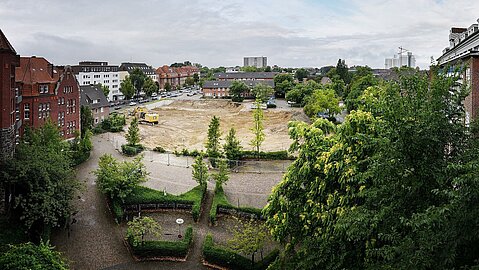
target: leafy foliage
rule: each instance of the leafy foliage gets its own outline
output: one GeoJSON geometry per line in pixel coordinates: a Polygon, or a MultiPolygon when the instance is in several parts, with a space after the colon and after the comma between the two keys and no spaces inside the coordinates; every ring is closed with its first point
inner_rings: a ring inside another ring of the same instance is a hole
{"type": "Polygon", "coordinates": [[[295,76],[299,82],[303,82],[303,80],[309,76],[309,72],[305,69],[304,68],[300,68],[296,70],[295,75],[295,76]]]}
{"type": "Polygon", "coordinates": [[[143,245],[145,241],[145,236],[149,235],[153,236],[157,238],[161,237],[161,227],[155,220],[150,217],[143,216],[145,217],[135,218],[131,221],[128,222],[128,228],[126,234],[127,238],[128,238],[133,246],[143,245]]]}
{"type": "Polygon", "coordinates": [[[294,102],[303,106],[305,105],[308,97],[312,95],[312,94],[315,90],[319,90],[321,89],[321,85],[312,80],[309,81],[305,83],[303,83],[297,84],[293,89],[286,93],[286,100],[289,101],[294,102]]]}
{"type": "Polygon", "coordinates": [[[232,97],[233,101],[237,101],[239,102],[243,101],[243,95],[249,91],[251,90],[249,88],[244,82],[240,81],[235,81],[237,80],[233,81],[229,89],[229,95],[232,97]]]}
{"type": "Polygon", "coordinates": [[[97,183],[99,188],[103,193],[108,195],[113,200],[117,199],[124,202],[126,197],[127,197],[131,194],[133,190],[138,184],[146,181],[148,173],[142,161],[142,156],[135,158],[132,162],[125,161],[120,163],[109,154],[101,156],[98,164],[99,168],[94,173],[97,177],[97,183]]]}
{"type": "Polygon", "coordinates": [[[238,140],[236,136],[236,132],[234,128],[231,128],[228,133],[225,140],[226,141],[223,147],[224,152],[227,159],[232,160],[238,160],[240,159],[242,155],[241,156],[242,147],[239,140],[238,140]]]}
{"type": "Polygon", "coordinates": [[[135,146],[139,144],[140,140],[138,122],[138,120],[135,116],[132,121],[128,130],[127,134],[125,134],[125,137],[127,141],[127,145],[131,146],[135,146]]]}
{"type": "Polygon", "coordinates": [[[200,186],[206,186],[208,178],[209,178],[208,173],[208,168],[206,164],[203,159],[202,155],[195,157],[195,161],[193,165],[192,163],[193,170],[192,171],[192,176],[200,186]]]}
{"type": "Polygon", "coordinates": [[[315,90],[311,96],[307,99],[307,103],[304,108],[305,114],[312,118],[313,117],[317,117],[318,113],[326,113],[331,116],[333,116],[341,112],[339,105],[339,100],[335,93],[334,89],[325,89],[323,90],[315,90]]]}
{"type": "Polygon", "coordinates": [[[253,266],[254,264],[254,256],[256,252],[263,249],[266,240],[267,232],[265,225],[261,223],[251,220],[244,222],[239,221],[240,225],[235,225],[231,230],[233,236],[228,242],[228,247],[233,250],[246,255],[251,255],[251,260],[253,266]]]}
{"type": "Polygon", "coordinates": [[[226,160],[224,159],[220,159],[218,163],[218,173],[213,174],[212,177],[215,181],[215,186],[217,189],[220,185],[221,186],[226,183],[229,179],[229,175],[228,164],[226,160]]]}
{"type": "Polygon", "coordinates": [[[134,87],[136,91],[136,95],[138,95],[141,91],[143,89],[144,85],[147,80],[148,76],[140,69],[139,68],[135,68],[130,74],[130,78],[131,82],[134,87]]]}
{"type": "Polygon", "coordinates": [[[91,130],[93,126],[93,117],[91,109],[89,106],[86,106],[82,105],[80,110],[81,126],[81,134],[82,138],[84,137],[87,132],[87,130],[91,130]]]}
{"type": "Polygon", "coordinates": [[[290,124],[290,135],[294,142],[291,150],[298,151],[298,157],[289,168],[281,183],[275,187],[264,212],[268,219],[267,223],[274,237],[286,244],[282,268],[305,269],[457,269],[477,266],[479,236],[477,227],[471,224],[479,224],[477,209],[470,203],[479,199],[477,166],[478,140],[463,122],[464,114],[463,101],[468,92],[456,82],[457,77],[435,74],[431,82],[426,76],[415,74],[395,82],[368,88],[360,98],[361,102],[370,103],[359,106],[365,111],[352,111],[343,124],[336,127],[326,120],[318,119],[311,125],[296,122],[290,124]]]}
{"type": "Polygon", "coordinates": [[[78,165],[82,163],[87,160],[90,156],[90,153],[93,147],[93,145],[91,141],[92,133],[90,130],[86,130],[85,134],[81,138],[77,133],[75,138],[70,144],[72,155],[72,161],[74,165],[78,165]]]}
{"type": "Polygon", "coordinates": [[[260,83],[258,84],[256,84],[254,88],[251,91],[256,100],[261,100],[261,102],[265,102],[274,94],[274,90],[271,86],[260,83]]]}
{"type": "Polygon", "coordinates": [[[260,150],[260,147],[263,142],[265,139],[264,129],[263,122],[264,118],[263,111],[260,105],[261,104],[261,100],[260,99],[256,99],[255,104],[256,106],[253,112],[253,118],[254,124],[250,131],[252,131],[254,136],[250,143],[253,147],[259,157],[260,150]]]}
{"type": "Polygon", "coordinates": [[[121,93],[125,96],[125,99],[131,99],[135,94],[135,86],[134,86],[130,77],[131,76],[126,76],[124,80],[122,81],[120,85],[120,89],[121,93]]]}
{"type": "Polygon", "coordinates": [[[158,83],[155,83],[151,77],[146,77],[144,82],[143,89],[144,91],[147,96],[151,96],[153,93],[157,93],[159,88],[157,84],[158,83]]]}
{"type": "Polygon", "coordinates": [[[41,242],[38,246],[32,243],[27,243],[11,246],[10,250],[1,256],[0,257],[0,268],[6,270],[30,269],[35,270],[51,269],[54,270],[67,270],[68,266],[59,252],[53,250],[49,243],[45,243],[41,242]]]}
{"type": "Polygon", "coordinates": [[[220,149],[220,143],[219,141],[221,136],[220,129],[220,120],[218,117],[214,116],[213,117],[210,122],[208,129],[207,141],[205,147],[206,145],[206,154],[211,158],[217,158],[221,156],[220,149]]]}
{"type": "Polygon", "coordinates": [[[277,74],[274,78],[275,88],[275,95],[278,97],[284,97],[286,93],[294,87],[294,79],[292,75],[287,73],[279,73],[281,74],[277,74]]]}

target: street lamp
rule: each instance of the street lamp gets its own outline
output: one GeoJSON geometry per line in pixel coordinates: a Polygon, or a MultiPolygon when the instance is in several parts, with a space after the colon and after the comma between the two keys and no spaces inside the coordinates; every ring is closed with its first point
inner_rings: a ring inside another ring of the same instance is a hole
{"type": "Polygon", "coordinates": [[[180,229],[182,223],[183,225],[184,221],[184,220],[180,218],[178,218],[177,220],[176,218],[176,223],[177,223],[179,227],[178,228],[178,238],[182,238],[181,232],[180,229]]]}

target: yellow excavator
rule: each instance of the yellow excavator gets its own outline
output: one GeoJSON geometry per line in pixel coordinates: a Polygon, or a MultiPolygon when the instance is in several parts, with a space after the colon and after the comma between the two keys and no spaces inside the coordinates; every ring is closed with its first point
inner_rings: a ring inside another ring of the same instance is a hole
{"type": "Polygon", "coordinates": [[[147,108],[143,106],[137,106],[130,114],[138,118],[139,122],[139,123],[148,124],[154,125],[159,123],[159,117],[158,113],[149,112],[147,108]]]}

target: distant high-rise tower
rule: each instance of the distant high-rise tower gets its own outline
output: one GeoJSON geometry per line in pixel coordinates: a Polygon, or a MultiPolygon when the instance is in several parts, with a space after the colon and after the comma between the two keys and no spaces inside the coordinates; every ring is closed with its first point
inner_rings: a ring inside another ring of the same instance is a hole
{"type": "Polygon", "coordinates": [[[251,66],[259,68],[265,68],[267,65],[267,57],[244,57],[244,67],[251,66]]]}
{"type": "Polygon", "coordinates": [[[410,67],[414,68],[416,66],[416,62],[415,57],[412,53],[413,52],[407,52],[407,54],[404,54],[400,53],[399,56],[395,54],[393,58],[386,58],[385,61],[385,68],[388,69],[395,67],[410,67]]]}

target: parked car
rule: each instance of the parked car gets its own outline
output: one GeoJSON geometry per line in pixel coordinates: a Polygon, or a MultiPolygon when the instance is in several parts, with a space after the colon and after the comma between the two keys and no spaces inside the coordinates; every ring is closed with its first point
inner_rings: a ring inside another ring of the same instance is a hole
{"type": "Polygon", "coordinates": [[[129,106],[133,106],[137,105],[137,103],[132,101],[132,102],[129,103],[129,106]]]}

